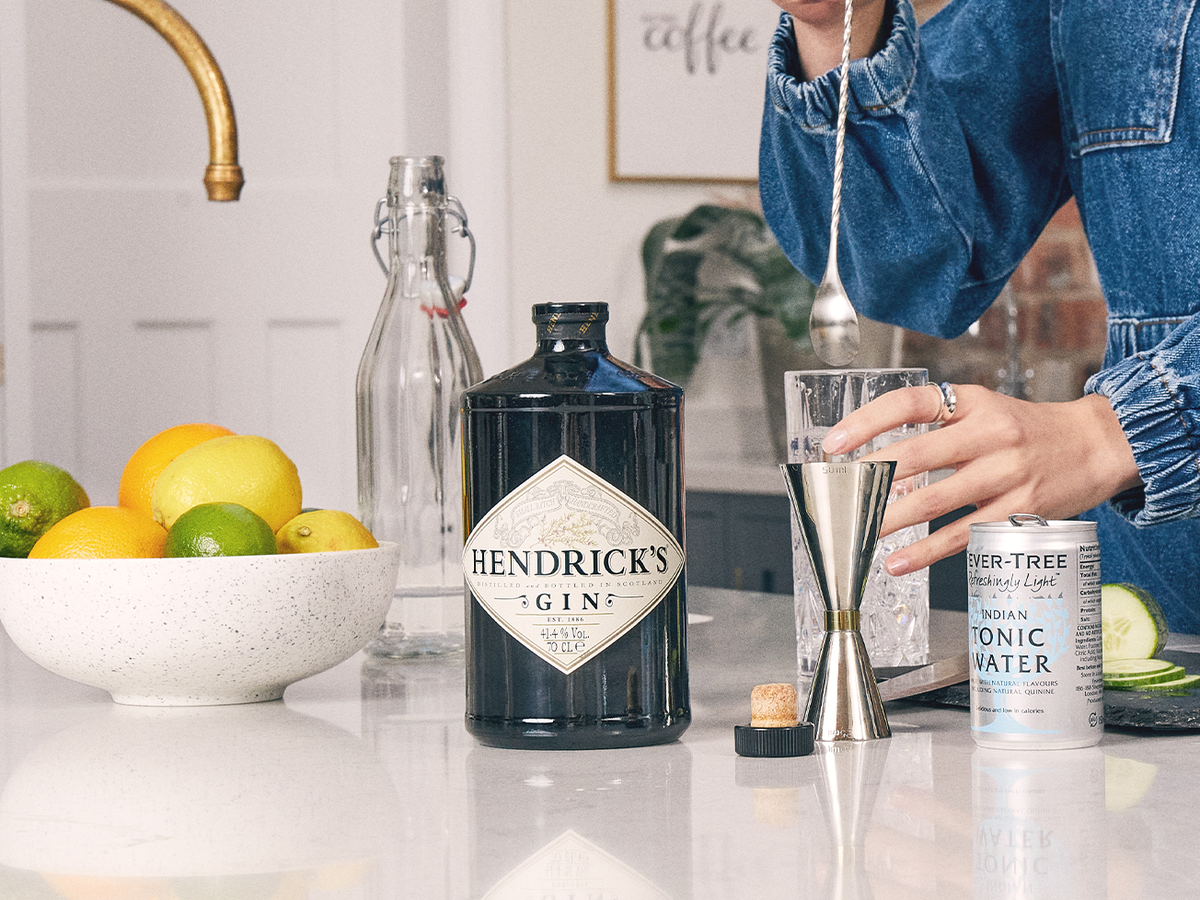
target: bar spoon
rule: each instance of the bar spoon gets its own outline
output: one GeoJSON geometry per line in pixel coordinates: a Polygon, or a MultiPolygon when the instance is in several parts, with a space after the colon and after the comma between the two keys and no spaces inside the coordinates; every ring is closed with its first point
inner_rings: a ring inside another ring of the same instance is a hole
{"type": "Polygon", "coordinates": [[[816,291],[809,321],[810,339],[817,356],[829,366],[844,366],[853,361],[860,349],[860,332],[857,316],[840,279],[837,258],[837,249],[840,215],[846,116],[848,101],[848,78],[852,17],[852,0],[845,0],[844,31],[839,83],[839,99],[837,115],[829,255],[823,279],[816,291]]]}

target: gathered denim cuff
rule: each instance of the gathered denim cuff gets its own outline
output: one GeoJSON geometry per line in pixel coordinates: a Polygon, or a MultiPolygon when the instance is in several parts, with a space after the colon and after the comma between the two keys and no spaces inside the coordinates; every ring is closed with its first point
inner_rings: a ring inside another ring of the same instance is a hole
{"type": "Polygon", "coordinates": [[[1109,502],[1115,510],[1135,525],[1142,526],[1200,516],[1200,450],[1196,435],[1189,426],[1188,401],[1182,395],[1182,387],[1170,369],[1162,365],[1155,351],[1146,351],[1130,357],[1092,376],[1085,386],[1085,393],[1097,393],[1108,398],[1130,443],[1144,487],[1118,495],[1109,502]]]}
{"type": "MultiPolygon", "coordinates": [[[[890,34],[883,48],[873,56],[851,61],[849,69],[850,92],[847,117],[866,117],[892,114],[898,111],[914,82],[917,69],[917,22],[910,0],[889,0],[893,15],[890,34]]],[[[809,82],[803,80],[796,44],[793,19],[784,12],[768,51],[768,93],[770,101],[778,113],[791,117],[803,128],[819,131],[833,130],[836,126],[840,73],[836,67],[809,82]]]]}

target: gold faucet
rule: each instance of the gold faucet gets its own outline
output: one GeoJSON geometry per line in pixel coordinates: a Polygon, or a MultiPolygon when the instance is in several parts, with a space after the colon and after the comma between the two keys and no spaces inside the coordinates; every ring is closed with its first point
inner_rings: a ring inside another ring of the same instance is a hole
{"type": "Polygon", "coordinates": [[[236,201],[245,181],[237,157],[237,132],[233,109],[226,84],[217,63],[199,35],[175,10],[161,0],[108,0],[132,13],[153,27],[177,53],[188,69],[200,93],[209,130],[210,160],[203,179],[210,201],[236,201]]]}

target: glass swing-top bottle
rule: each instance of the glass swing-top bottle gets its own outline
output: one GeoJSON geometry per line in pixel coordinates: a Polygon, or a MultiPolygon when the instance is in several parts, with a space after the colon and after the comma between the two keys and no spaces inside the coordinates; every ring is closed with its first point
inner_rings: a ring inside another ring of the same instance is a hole
{"type": "Polygon", "coordinates": [[[460,311],[474,266],[475,245],[461,202],[446,194],[442,157],[392,157],[387,196],[376,205],[373,249],[388,278],[383,300],[358,369],[356,392],[359,515],[378,540],[399,542],[403,552],[395,595],[385,624],[366,652],[378,656],[413,656],[461,651],[464,644],[464,604],[462,566],[462,510],[460,394],[482,378],[482,367],[460,311]],[[447,236],[455,231],[470,241],[471,257],[466,281],[448,275],[447,236]],[[377,243],[385,233],[388,238],[388,261],[381,256],[377,243]]]}

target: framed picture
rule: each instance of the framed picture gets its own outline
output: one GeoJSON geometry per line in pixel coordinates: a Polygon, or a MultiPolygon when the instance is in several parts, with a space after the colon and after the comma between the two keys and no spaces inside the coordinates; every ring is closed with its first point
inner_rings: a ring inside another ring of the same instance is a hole
{"type": "Polygon", "coordinates": [[[759,136],[765,88],[767,46],[779,20],[779,9],[767,0],[609,0],[609,174],[612,181],[667,181],[749,183],[756,181],[759,136]]]}

